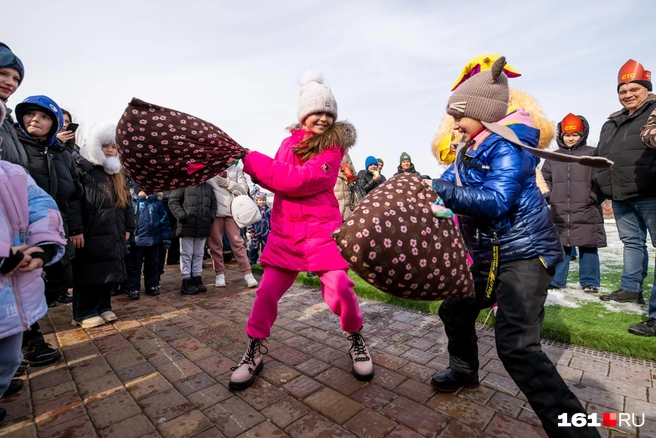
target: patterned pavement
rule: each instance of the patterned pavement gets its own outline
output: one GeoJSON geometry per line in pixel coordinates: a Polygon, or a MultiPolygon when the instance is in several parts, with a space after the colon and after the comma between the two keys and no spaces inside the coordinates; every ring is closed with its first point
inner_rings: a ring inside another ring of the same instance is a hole
{"type": "MultiPolygon", "coordinates": [[[[359,382],[351,376],[346,336],[340,331],[338,321],[325,305],[318,290],[296,284],[280,302],[279,315],[268,343],[269,351],[261,377],[249,390],[234,394],[227,389],[231,367],[239,361],[246,348],[245,325],[255,292],[247,288],[235,264],[226,265],[227,288],[208,287],[209,292],[191,297],[178,294],[180,276],[177,267],[167,267],[160,296],[130,301],[123,294],[112,301],[119,321],[89,330],[71,327],[70,307],[60,304],[40,323],[49,342],[62,350],[64,358],[45,368],[28,368],[24,390],[0,402],[9,414],[0,427],[0,437],[97,437],[109,438],[156,437],[389,437],[546,437],[538,420],[496,356],[493,332],[479,330],[479,351],[482,387],[449,395],[436,393],[428,383],[433,374],[447,368],[446,336],[438,317],[370,301],[361,302],[366,324],[363,331],[376,363],[376,377],[369,383],[359,382]]],[[[547,345],[543,347],[589,412],[617,412],[644,413],[647,420],[642,428],[622,426],[613,430],[599,428],[603,437],[656,437],[656,368],[547,345]]],[[[205,282],[213,280],[211,269],[204,269],[205,282]]]]}

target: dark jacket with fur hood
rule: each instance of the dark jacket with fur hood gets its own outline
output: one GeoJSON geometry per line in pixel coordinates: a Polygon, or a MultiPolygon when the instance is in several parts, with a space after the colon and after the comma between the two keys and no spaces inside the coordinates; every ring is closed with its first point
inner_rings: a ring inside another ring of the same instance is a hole
{"type": "Polygon", "coordinates": [[[271,219],[271,232],[260,261],[261,266],[273,266],[296,271],[324,271],[348,269],[348,265],[342,257],[331,235],[343,223],[334,189],[341,162],[347,150],[356,142],[356,131],[349,122],[337,122],[322,135],[312,135],[301,129],[292,129],[291,135],[283,141],[274,159],[258,152],[250,152],[244,159],[244,171],[259,181],[262,187],[275,193],[271,219]]]}
{"type": "MultiPolygon", "coordinates": [[[[592,168],[576,163],[559,162],[546,160],[542,168],[542,174],[550,191],[544,194],[550,206],[550,212],[553,220],[559,231],[562,245],[568,247],[577,246],[599,248],[607,245],[602,212],[600,204],[602,198],[597,186],[592,184],[592,168]]],[[[579,142],[570,148],[565,145],[562,139],[561,125],[558,123],[558,130],[557,143],[559,147],[558,152],[565,155],[586,156],[592,156],[596,148],[586,145],[589,129],[588,121],[583,116],[578,116],[584,124],[584,131],[579,142]]]]}

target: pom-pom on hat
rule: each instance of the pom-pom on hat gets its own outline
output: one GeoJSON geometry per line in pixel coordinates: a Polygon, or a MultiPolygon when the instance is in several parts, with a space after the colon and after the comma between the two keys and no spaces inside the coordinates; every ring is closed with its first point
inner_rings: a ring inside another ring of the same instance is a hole
{"type": "Polygon", "coordinates": [[[508,79],[503,70],[507,60],[502,56],[493,63],[491,69],[478,73],[460,85],[450,96],[447,106],[447,113],[455,118],[467,117],[484,122],[493,123],[502,119],[507,115],[509,98],[508,79]]]}
{"type": "Polygon", "coordinates": [[[365,169],[367,169],[372,165],[377,165],[379,164],[377,159],[376,158],[372,156],[368,156],[365,161],[365,169]]]}
{"type": "Polygon", "coordinates": [[[331,114],[336,120],[338,115],[338,110],[337,103],[329,87],[323,83],[323,78],[320,72],[314,71],[306,71],[302,76],[300,81],[301,85],[300,96],[300,100],[297,114],[299,123],[303,123],[308,116],[314,113],[318,113],[325,112],[331,114]]]}
{"type": "Polygon", "coordinates": [[[618,73],[618,84],[617,89],[619,93],[621,85],[634,82],[647,88],[650,92],[652,91],[651,72],[644,69],[643,65],[633,59],[629,59],[620,69],[618,73]]]}
{"type": "Polygon", "coordinates": [[[577,133],[581,134],[585,132],[584,124],[582,120],[577,116],[571,113],[570,113],[560,122],[561,130],[561,134],[570,134],[577,133]]]}

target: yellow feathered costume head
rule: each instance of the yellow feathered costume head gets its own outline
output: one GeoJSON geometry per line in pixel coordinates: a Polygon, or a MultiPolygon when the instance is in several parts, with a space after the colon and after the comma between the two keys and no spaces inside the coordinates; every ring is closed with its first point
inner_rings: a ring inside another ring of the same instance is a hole
{"type": "MultiPolygon", "coordinates": [[[[547,148],[555,136],[555,124],[547,118],[536,99],[527,93],[516,89],[510,89],[509,112],[522,108],[529,113],[536,128],[540,130],[538,148],[543,149],[547,148]]],[[[438,131],[434,137],[432,144],[432,151],[440,163],[449,165],[455,160],[455,153],[451,148],[451,143],[456,143],[460,141],[460,134],[453,131],[454,118],[445,113],[438,131]]],[[[493,54],[488,54],[474,58],[467,63],[452,89],[452,91],[469,78],[482,71],[489,70],[493,63],[501,56],[493,54]]],[[[510,79],[522,75],[507,64],[503,70],[510,79]]]]}

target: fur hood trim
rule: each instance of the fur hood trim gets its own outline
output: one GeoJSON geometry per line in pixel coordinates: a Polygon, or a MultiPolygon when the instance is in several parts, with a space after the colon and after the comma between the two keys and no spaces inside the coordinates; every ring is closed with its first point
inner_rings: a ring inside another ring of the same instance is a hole
{"type": "MultiPolygon", "coordinates": [[[[301,158],[304,162],[319,154],[325,150],[338,145],[346,152],[355,145],[357,138],[357,133],[355,128],[349,121],[337,121],[329,129],[322,134],[318,135],[314,135],[303,140],[295,150],[296,154],[301,156],[301,158]]],[[[287,128],[291,133],[302,128],[300,124],[294,124],[287,128]]]]}
{"type": "Polygon", "coordinates": [[[85,144],[80,148],[81,155],[94,165],[98,165],[104,168],[105,172],[111,175],[117,174],[121,169],[121,163],[119,157],[106,158],[102,150],[102,144],[116,143],[116,135],[117,125],[109,122],[102,122],[93,126],[89,132],[85,144]]]}

